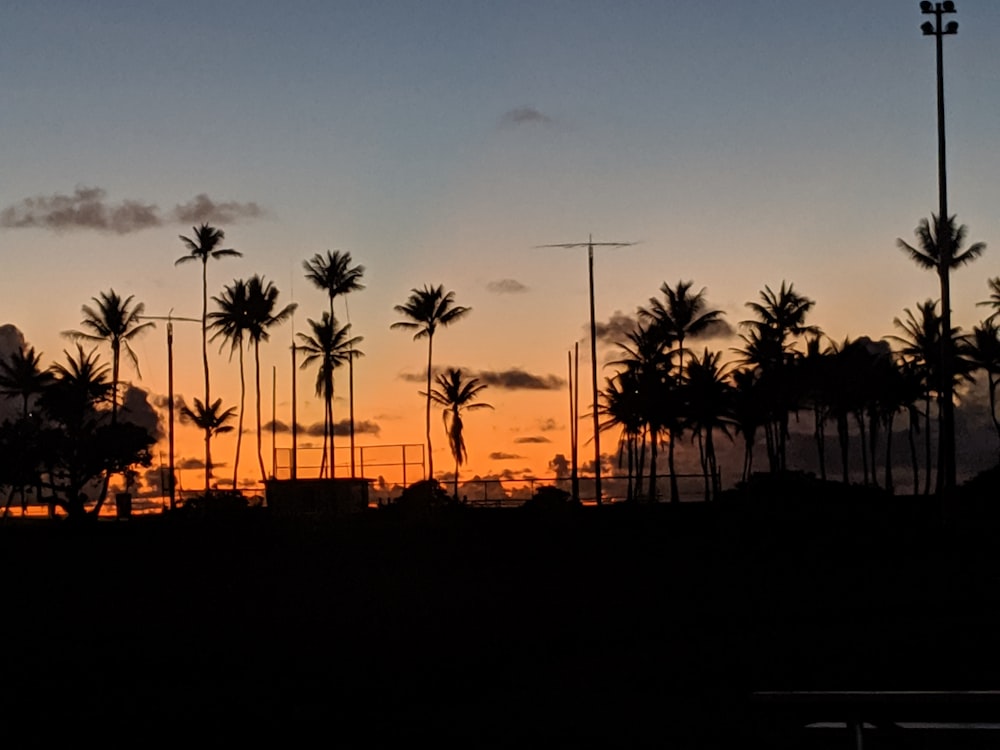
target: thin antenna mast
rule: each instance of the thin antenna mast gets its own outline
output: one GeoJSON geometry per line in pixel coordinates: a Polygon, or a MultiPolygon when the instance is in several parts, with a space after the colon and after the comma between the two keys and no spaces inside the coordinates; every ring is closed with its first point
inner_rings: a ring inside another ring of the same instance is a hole
{"type": "Polygon", "coordinates": [[[593,425],[595,452],[595,496],[597,505],[601,505],[602,501],[601,470],[601,456],[600,452],[597,374],[596,331],[594,281],[593,260],[595,247],[625,247],[638,244],[634,242],[594,242],[590,234],[588,240],[584,243],[567,243],[535,246],[539,248],[576,248],[587,247],[588,253],[589,290],[590,314],[590,335],[592,366],[592,391],[593,425]]]}

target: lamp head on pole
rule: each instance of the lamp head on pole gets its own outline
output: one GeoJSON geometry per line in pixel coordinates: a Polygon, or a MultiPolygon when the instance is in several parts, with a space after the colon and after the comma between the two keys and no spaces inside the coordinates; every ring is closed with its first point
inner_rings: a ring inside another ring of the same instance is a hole
{"type": "Polygon", "coordinates": [[[920,4],[920,8],[921,12],[926,14],[933,12],[933,4],[928,0],[923,0],[920,4]]]}
{"type": "Polygon", "coordinates": [[[952,13],[956,12],[955,3],[951,0],[946,0],[942,5],[942,12],[947,13],[952,13]]]}
{"type": "Polygon", "coordinates": [[[957,21],[952,21],[947,24],[944,34],[956,34],[958,30],[959,25],[957,21]]]}
{"type": "Polygon", "coordinates": [[[930,21],[923,23],[920,27],[924,35],[934,35],[935,31],[934,26],[930,21]]]}

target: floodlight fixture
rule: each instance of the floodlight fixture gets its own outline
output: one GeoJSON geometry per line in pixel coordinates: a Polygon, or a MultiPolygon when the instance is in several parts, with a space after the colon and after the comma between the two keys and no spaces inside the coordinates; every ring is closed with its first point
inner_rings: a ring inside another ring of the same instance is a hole
{"type": "Polygon", "coordinates": [[[923,0],[920,4],[920,9],[922,13],[929,13],[933,12],[933,4],[928,0],[923,0]]]}
{"type": "Polygon", "coordinates": [[[929,21],[923,23],[920,27],[924,35],[934,35],[934,25],[929,21]]]}
{"type": "Polygon", "coordinates": [[[950,21],[947,25],[945,31],[942,33],[949,34],[956,34],[958,30],[959,25],[957,21],[950,21]]]}
{"type": "Polygon", "coordinates": [[[952,13],[956,12],[955,3],[951,0],[946,0],[943,4],[942,11],[946,13],[952,13]]]}

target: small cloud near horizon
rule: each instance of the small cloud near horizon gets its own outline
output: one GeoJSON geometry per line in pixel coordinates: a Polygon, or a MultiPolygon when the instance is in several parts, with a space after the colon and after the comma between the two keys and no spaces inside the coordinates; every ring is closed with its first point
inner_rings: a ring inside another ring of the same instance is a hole
{"type": "Polygon", "coordinates": [[[523,437],[515,438],[513,442],[516,444],[535,444],[550,443],[551,440],[543,436],[529,436],[527,437],[523,437]]]}
{"type": "Polygon", "coordinates": [[[524,457],[517,454],[508,453],[504,452],[493,452],[489,454],[489,458],[493,460],[516,460],[521,459],[524,457]]]}
{"type": "Polygon", "coordinates": [[[178,204],[165,217],[158,205],[133,199],[126,199],[116,203],[108,200],[106,189],[90,186],[77,186],[71,194],[56,193],[25,198],[0,210],[0,227],[11,229],[45,229],[58,232],[81,230],[103,231],[123,235],[163,226],[169,223],[219,223],[232,224],[243,220],[261,218],[266,212],[255,202],[215,201],[203,192],[184,204],[178,204]]]}
{"type": "Polygon", "coordinates": [[[509,128],[535,124],[545,126],[550,126],[554,124],[554,120],[536,108],[531,106],[524,105],[507,110],[500,118],[500,122],[501,126],[509,128]]]}
{"type": "Polygon", "coordinates": [[[489,292],[498,294],[521,293],[528,291],[528,287],[515,279],[505,278],[488,282],[486,287],[489,292]]]}

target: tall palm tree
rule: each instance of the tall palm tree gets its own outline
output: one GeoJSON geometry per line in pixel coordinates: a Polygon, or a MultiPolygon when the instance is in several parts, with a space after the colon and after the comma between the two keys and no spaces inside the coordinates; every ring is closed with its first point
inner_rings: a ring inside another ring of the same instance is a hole
{"type": "Polygon", "coordinates": [[[134,295],[123,298],[112,289],[108,292],[101,292],[98,297],[91,298],[96,306],[83,305],[82,310],[84,318],[81,322],[82,331],[66,331],[62,334],[77,341],[106,342],[110,345],[112,356],[112,366],[111,389],[112,405],[111,420],[112,424],[117,424],[117,395],[120,372],[120,360],[123,349],[135,368],[137,375],[141,378],[137,357],[130,345],[131,340],[155,325],[152,321],[141,322],[145,307],[143,303],[133,303],[134,295]]]}
{"type": "MultiPolygon", "coordinates": [[[[898,245],[919,267],[937,272],[941,289],[941,305],[942,331],[948,332],[951,328],[950,270],[969,264],[981,255],[986,247],[984,243],[977,242],[962,250],[968,229],[963,225],[957,225],[955,216],[937,216],[932,213],[932,222],[922,218],[915,231],[919,246],[913,246],[900,239],[896,240],[898,245]]],[[[939,381],[939,435],[941,467],[939,471],[943,476],[940,489],[948,492],[956,486],[953,386],[953,371],[956,365],[952,338],[946,335],[940,338],[941,354],[939,381]]]]}
{"type": "Polygon", "coordinates": [[[197,227],[192,227],[194,234],[193,238],[180,236],[181,241],[188,250],[188,254],[176,259],[175,266],[191,261],[199,261],[202,265],[203,306],[202,315],[202,347],[205,393],[204,403],[210,403],[210,385],[207,340],[208,318],[207,265],[209,260],[230,257],[242,257],[242,253],[233,249],[220,247],[225,237],[224,231],[204,223],[197,227]]]}
{"type": "Polygon", "coordinates": [[[617,427],[621,430],[619,440],[619,469],[623,453],[627,454],[627,490],[626,499],[631,502],[635,500],[637,495],[634,485],[634,477],[642,478],[642,466],[640,462],[636,471],[639,443],[643,441],[646,426],[644,405],[642,402],[639,378],[635,369],[628,367],[611,378],[606,378],[606,386],[600,394],[601,403],[600,407],[601,413],[607,419],[599,425],[602,431],[617,427]]]}
{"type": "Polygon", "coordinates": [[[42,353],[36,353],[33,347],[21,347],[11,353],[9,358],[0,360],[0,394],[10,398],[18,396],[22,398],[23,418],[27,419],[29,415],[29,403],[32,397],[41,393],[52,381],[52,372],[40,367],[42,353]]]}
{"type": "Polygon", "coordinates": [[[468,307],[455,305],[453,291],[444,292],[442,285],[434,287],[425,285],[423,289],[412,289],[409,297],[404,304],[394,306],[395,312],[409,319],[391,324],[390,329],[400,329],[415,330],[413,340],[427,338],[428,344],[426,407],[426,434],[428,469],[429,478],[433,478],[433,461],[430,423],[432,379],[433,336],[439,327],[445,327],[463,318],[472,310],[468,307]]]}
{"type": "Polygon", "coordinates": [[[254,349],[256,401],[256,425],[257,453],[262,482],[266,481],[266,473],[262,453],[260,366],[259,348],[261,342],[269,340],[270,336],[269,329],[289,319],[297,307],[296,303],[291,303],[280,309],[277,308],[278,289],[272,283],[255,274],[247,283],[247,295],[248,317],[247,336],[254,349]]]}
{"type": "Polygon", "coordinates": [[[721,363],[721,352],[710,352],[706,346],[703,355],[693,357],[687,365],[684,386],[685,416],[699,444],[699,452],[705,484],[705,500],[718,495],[721,489],[714,435],[717,431],[730,438],[729,427],[734,423],[732,387],[728,381],[728,366],[721,363]]]}
{"type": "MultiPolygon", "coordinates": [[[[684,373],[685,339],[703,333],[721,321],[724,314],[721,310],[708,310],[704,287],[698,293],[691,293],[693,282],[679,281],[673,289],[665,281],[660,288],[665,302],[650,297],[650,308],[639,308],[640,316],[652,319],[665,347],[673,348],[675,344],[678,358],[676,372],[676,387],[680,386],[684,373]]],[[[675,447],[678,436],[668,429],[668,463],[671,476],[671,498],[674,503],[679,500],[675,468],[675,447]]]]}
{"type": "MultiPolygon", "coordinates": [[[[363,265],[351,266],[352,260],[350,252],[328,251],[325,256],[317,254],[303,264],[306,271],[306,278],[319,288],[327,292],[329,300],[329,313],[332,320],[334,316],[334,298],[340,295],[345,295],[345,306],[346,322],[350,326],[350,317],[346,297],[350,292],[364,290],[364,286],[361,282],[365,269],[363,265]]],[[[348,385],[351,466],[352,478],[355,472],[355,428],[353,382],[353,356],[348,361],[349,380],[348,385]]]]}
{"type": "Polygon", "coordinates": [[[240,376],[240,398],[233,475],[234,488],[238,487],[238,472],[244,423],[246,382],[245,381],[244,346],[247,342],[250,326],[250,309],[246,281],[237,278],[231,285],[225,287],[221,296],[211,298],[218,309],[208,314],[209,326],[214,332],[210,340],[222,339],[220,348],[228,343],[230,347],[230,362],[234,351],[238,353],[240,376]]]}
{"type": "Polygon", "coordinates": [[[451,453],[455,460],[454,491],[454,500],[458,500],[458,489],[459,467],[467,457],[464,439],[462,413],[486,408],[493,409],[489,403],[473,403],[488,385],[479,383],[478,378],[463,379],[461,368],[449,368],[446,373],[438,374],[435,379],[438,387],[428,392],[429,398],[443,407],[442,415],[451,453]]]}
{"type": "Polygon", "coordinates": [[[211,458],[211,438],[216,435],[232,431],[233,427],[227,423],[235,416],[236,408],[232,407],[223,410],[221,397],[207,407],[195,396],[194,401],[194,410],[185,405],[182,406],[180,411],[182,418],[189,420],[205,433],[205,494],[208,495],[210,491],[210,481],[212,465],[211,458]]]}
{"type": "Polygon", "coordinates": [[[1000,386],[1000,327],[992,315],[973,329],[973,336],[972,349],[974,361],[977,367],[987,372],[989,402],[991,417],[997,433],[1000,440],[1000,418],[997,413],[997,391],[1000,386]]]}
{"type": "Polygon", "coordinates": [[[350,337],[350,324],[338,328],[336,320],[329,313],[324,312],[320,321],[308,320],[313,334],[297,334],[299,341],[297,348],[305,353],[305,357],[301,365],[303,369],[316,363],[319,367],[316,382],[316,394],[324,399],[324,417],[323,456],[319,476],[324,477],[328,466],[331,479],[335,476],[333,435],[334,431],[333,409],[334,387],[334,372],[336,368],[363,354],[355,348],[362,341],[362,337],[350,337]]]}

